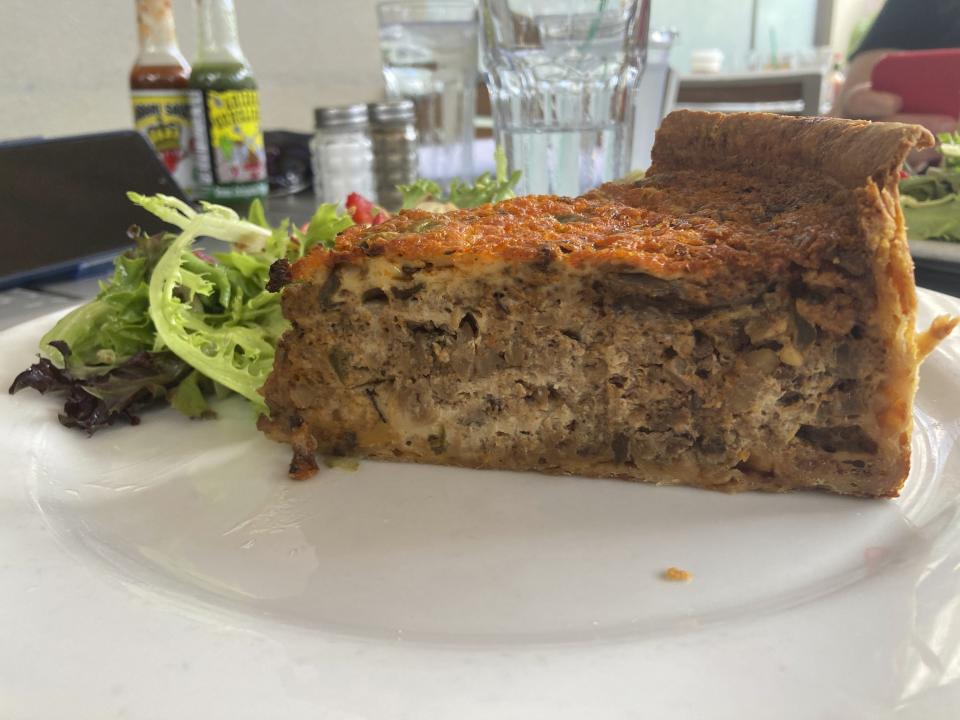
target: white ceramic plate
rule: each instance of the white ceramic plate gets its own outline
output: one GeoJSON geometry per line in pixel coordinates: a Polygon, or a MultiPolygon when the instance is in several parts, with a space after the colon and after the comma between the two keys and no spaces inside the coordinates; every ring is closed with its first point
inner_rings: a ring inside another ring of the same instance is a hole
{"type": "Polygon", "coordinates": [[[915,258],[960,264],[960,243],[934,240],[922,240],[918,239],[909,241],[911,255],[915,258]]]}
{"type": "MultiPolygon", "coordinates": [[[[219,421],[187,422],[170,411],[148,413],[139,428],[118,427],[90,438],[57,425],[55,402],[28,391],[1,400],[3,471],[0,500],[0,718],[36,718],[285,718],[767,718],[957,718],[960,705],[960,341],[950,338],[925,363],[915,412],[914,467],[902,498],[895,501],[856,500],[815,493],[734,495],[606,481],[363,462],[357,472],[333,470],[299,484],[285,478],[288,451],[257,434],[249,408],[237,400],[222,404],[219,421]],[[658,576],[669,565],[692,571],[692,583],[667,583],[658,576]]],[[[3,333],[0,377],[9,379],[30,361],[48,317],[3,333]]],[[[941,312],[960,312],[960,302],[922,291],[922,322],[941,312]]]]}

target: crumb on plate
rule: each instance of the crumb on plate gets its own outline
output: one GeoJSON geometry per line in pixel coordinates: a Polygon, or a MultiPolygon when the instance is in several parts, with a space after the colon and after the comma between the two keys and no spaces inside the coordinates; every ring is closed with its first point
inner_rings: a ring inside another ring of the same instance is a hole
{"type": "Polygon", "coordinates": [[[359,460],[355,457],[331,456],[327,456],[324,460],[326,467],[333,469],[339,469],[349,471],[356,471],[359,467],[359,460]]]}
{"type": "Polygon", "coordinates": [[[691,573],[685,570],[675,567],[668,567],[661,575],[664,580],[675,582],[689,582],[693,577],[691,573]]]}

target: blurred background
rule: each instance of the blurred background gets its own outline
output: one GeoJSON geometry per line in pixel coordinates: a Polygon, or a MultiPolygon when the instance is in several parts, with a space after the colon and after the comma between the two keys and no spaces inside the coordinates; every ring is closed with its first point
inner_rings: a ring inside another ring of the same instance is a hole
{"type": "MultiPolygon", "coordinates": [[[[83,133],[130,127],[127,73],[138,48],[133,3],[120,0],[98,3],[79,3],[66,0],[4,0],[0,36],[0,138],[83,133]]],[[[235,0],[243,47],[259,82],[263,127],[311,131],[314,107],[373,101],[383,95],[375,0],[286,0],[266,3],[261,0],[235,0]]],[[[854,32],[868,23],[883,2],[879,0],[758,0],[734,2],[723,0],[656,0],[652,3],[650,26],[654,29],[673,29],[678,33],[670,54],[670,64],[680,75],[690,71],[695,50],[716,49],[723,53],[723,71],[737,72],[768,63],[772,51],[789,66],[821,46],[828,62],[847,53],[854,32]]],[[[196,46],[195,0],[173,0],[178,40],[186,58],[193,59],[196,46]]]]}
{"type": "MultiPolygon", "coordinates": [[[[0,39],[0,224],[8,229],[0,289],[17,288],[0,296],[21,314],[25,287],[79,299],[96,293],[96,279],[128,241],[120,229],[151,218],[135,215],[124,194],[130,188],[231,205],[243,213],[254,197],[263,199],[268,220],[308,221],[320,202],[335,203],[357,222],[376,223],[401,208],[430,206],[432,212],[472,206],[517,194],[545,193],[571,196],[649,167],[655,132],[664,115],[677,108],[821,115],[921,123],[936,133],[956,132],[960,106],[960,0],[410,0],[110,0],[106,2],[4,0],[0,39]]],[[[939,147],[911,157],[900,187],[919,283],[960,294],[960,136],[941,134],[939,147]]]]}
{"type": "Polygon", "coordinates": [[[131,224],[156,233],[163,223],[128,201],[128,192],[216,203],[274,226],[288,219],[302,229],[321,213],[342,214],[345,223],[377,224],[408,208],[445,212],[535,193],[575,197],[610,181],[637,180],[650,166],[656,130],[672,109],[767,112],[917,123],[941,134],[939,146],[910,157],[899,183],[919,283],[960,295],[960,135],[955,135],[960,115],[960,0],[281,0],[108,0],[3,0],[0,27],[0,263],[0,309],[6,301],[20,318],[24,296],[43,310],[49,296],[80,300],[96,294],[117,253],[129,247],[131,224]],[[4,295],[1,291],[26,289],[48,295],[4,295]]]}

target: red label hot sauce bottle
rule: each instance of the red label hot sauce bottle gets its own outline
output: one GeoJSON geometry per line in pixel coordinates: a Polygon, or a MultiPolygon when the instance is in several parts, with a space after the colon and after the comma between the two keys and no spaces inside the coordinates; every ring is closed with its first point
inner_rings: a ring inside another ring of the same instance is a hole
{"type": "Polygon", "coordinates": [[[252,198],[266,196],[268,188],[264,143],[260,123],[260,108],[256,81],[240,46],[233,0],[197,0],[198,14],[198,50],[189,81],[195,150],[197,197],[213,202],[233,205],[242,210],[252,198]]]}
{"type": "Polygon", "coordinates": [[[191,147],[193,140],[191,128],[189,99],[187,87],[191,68],[181,53],[177,43],[171,0],[136,0],[139,43],[139,53],[130,74],[130,85],[135,127],[147,137],[166,166],[182,189],[189,195],[192,191],[194,176],[191,147]]]}

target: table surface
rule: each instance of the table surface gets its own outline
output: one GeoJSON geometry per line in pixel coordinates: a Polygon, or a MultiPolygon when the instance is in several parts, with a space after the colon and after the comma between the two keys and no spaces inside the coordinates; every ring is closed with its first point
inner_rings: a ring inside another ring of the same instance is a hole
{"type": "MultiPolygon", "coordinates": [[[[64,281],[42,283],[0,292],[0,331],[40,316],[67,308],[90,299],[98,292],[99,284],[106,275],[100,275],[64,281]]],[[[960,264],[922,258],[915,258],[917,285],[960,297],[960,264]]],[[[316,200],[310,192],[293,196],[271,197],[266,204],[266,214],[273,224],[287,217],[298,223],[306,223],[316,206],[316,200]]]]}
{"type": "Polygon", "coordinates": [[[820,76],[824,75],[824,70],[816,67],[801,67],[799,68],[787,68],[771,70],[725,71],[714,73],[685,73],[680,75],[680,80],[686,82],[720,83],[727,82],[769,82],[773,80],[787,80],[810,76],[820,76]]]}

